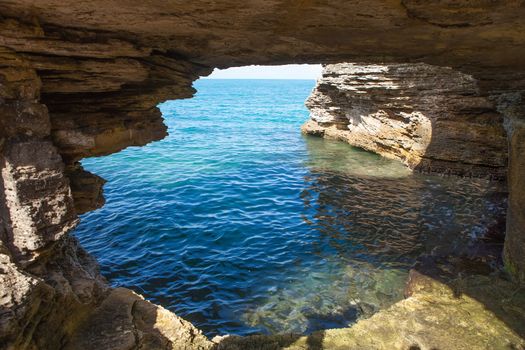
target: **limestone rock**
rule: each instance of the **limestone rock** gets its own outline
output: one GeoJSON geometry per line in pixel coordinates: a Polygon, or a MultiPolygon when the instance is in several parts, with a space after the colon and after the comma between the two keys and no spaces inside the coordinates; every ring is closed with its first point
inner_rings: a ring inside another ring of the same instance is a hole
{"type": "Polygon", "coordinates": [[[525,100],[518,94],[514,94],[509,97],[510,102],[504,102],[504,111],[509,117],[507,120],[507,131],[509,135],[509,174],[508,179],[510,191],[507,219],[507,227],[504,253],[507,268],[512,275],[517,276],[519,280],[525,281],[525,258],[525,160],[525,122],[522,118],[525,114],[525,100]]]}
{"type": "Polygon", "coordinates": [[[66,174],[69,179],[72,194],[77,214],[82,214],[96,209],[101,207],[106,203],[103,194],[103,186],[106,182],[104,179],[83,169],[80,164],[76,163],[66,169],[66,174]]]}
{"type": "Polygon", "coordinates": [[[502,117],[487,96],[481,96],[475,80],[471,77],[448,68],[436,67],[425,64],[401,64],[379,65],[337,64],[325,66],[322,77],[306,103],[311,112],[310,119],[302,128],[305,133],[344,140],[352,145],[392,158],[399,159],[412,168],[427,172],[435,172],[480,177],[505,178],[507,163],[507,141],[502,117]]]}
{"type": "Polygon", "coordinates": [[[47,245],[49,241],[55,241],[69,232],[77,224],[77,218],[73,208],[73,202],[68,182],[63,172],[63,164],[53,145],[48,141],[28,141],[26,142],[9,142],[4,145],[4,154],[2,168],[2,176],[10,223],[12,231],[8,233],[8,244],[13,246],[19,256],[28,256],[33,252],[47,245]]]}
{"type": "Polygon", "coordinates": [[[3,112],[0,125],[4,126],[0,131],[1,144],[0,165],[1,177],[0,181],[2,202],[0,206],[5,232],[4,243],[11,251],[15,259],[33,259],[37,251],[67,234],[78,223],[67,178],[64,174],[64,164],[56,148],[49,139],[51,127],[47,108],[38,102],[39,92],[41,84],[34,70],[30,68],[27,61],[6,50],[3,56],[9,58],[8,65],[0,68],[0,81],[2,88],[0,92],[0,108],[3,112]]]}
{"type": "Polygon", "coordinates": [[[188,322],[159,306],[154,305],[144,300],[138,295],[127,289],[117,288],[111,292],[98,308],[94,310],[84,323],[79,325],[78,331],[73,334],[71,341],[67,343],[64,349],[69,350],[89,350],[93,349],[108,350],[146,349],[202,350],[211,349],[214,345],[194,327],[188,322]]]}
{"type": "Polygon", "coordinates": [[[22,348],[32,342],[32,336],[38,323],[48,310],[53,296],[53,289],[37,278],[24,273],[12,260],[5,247],[0,246],[0,338],[1,349],[13,349],[22,348]],[[42,313],[42,306],[46,304],[48,305],[42,313]]]}
{"type": "Polygon", "coordinates": [[[4,247],[0,253],[0,327],[0,349],[53,349],[60,348],[64,339],[78,321],[84,317],[88,311],[92,310],[106,293],[107,287],[105,282],[99,274],[97,262],[80,248],[75,240],[70,238],[57,244],[45,255],[39,257],[39,261],[25,267],[15,263],[4,247]]]}

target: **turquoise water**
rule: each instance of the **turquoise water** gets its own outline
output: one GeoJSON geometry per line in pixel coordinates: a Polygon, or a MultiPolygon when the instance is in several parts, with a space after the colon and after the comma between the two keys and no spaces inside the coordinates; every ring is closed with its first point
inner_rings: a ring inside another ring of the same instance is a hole
{"type": "Polygon", "coordinates": [[[171,136],[145,147],[131,148],[112,156],[83,160],[84,167],[108,180],[105,189],[107,204],[101,209],[84,215],[76,234],[86,249],[98,258],[104,275],[116,286],[129,287],[191,321],[209,335],[228,334],[272,333],[289,331],[306,333],[323,328],[344,327],[400,299],[408,269],[420,254],[462,254],[490,227],[504,215],[505,202],[498,186],[482,180],[469,180],[412,174],[399,164],[337,142],[302,136],[298,128],[309,116],[303,104],[314,85],[314,81],[282,81],[203,80],[196,82],[197,94],[193,99],[166,102],[160,106],[171,136]]]}

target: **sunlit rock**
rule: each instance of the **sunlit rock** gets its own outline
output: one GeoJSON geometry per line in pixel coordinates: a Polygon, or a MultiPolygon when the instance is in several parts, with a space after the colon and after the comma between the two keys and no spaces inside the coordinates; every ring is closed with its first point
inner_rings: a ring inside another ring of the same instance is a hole
{"type": "Polygon", "coordinates": [[[434,172],[478,177],[505,178],[507,165],[507,140],[502,116],[488,97],[480,95],[475,79],[468,75],[460,73],[449,68],[436,67],[425,64],[401,64],[379,65],[336,64],[325,66],[322,77],[306,103],[311,112],[310,119],[303,127],[303,132],[314,135],[338,139],[389,158],[399,159],[411,168],[426,172],[434,172]]]}

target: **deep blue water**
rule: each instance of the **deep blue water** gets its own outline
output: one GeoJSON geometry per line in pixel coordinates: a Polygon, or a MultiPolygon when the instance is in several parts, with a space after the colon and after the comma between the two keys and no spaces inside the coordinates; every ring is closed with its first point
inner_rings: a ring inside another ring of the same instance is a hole
{"type": "Polygon", "coordinates": [[[496,185],[480,180],[469,180],[412,174],[400,164],[337,142],[302,136],[299,129],[309,116],[304,103],[315,81],[282,81],[202,80],[195,83],[198,93],[193,99],[166,102],[160,106],[169,128],[170,137],[145,147],[131,148],[112,156],[83,160],[85,168],[107,179],[105,190],[107,204],[101,209],[84,215],[76,234],[86,249],[98,258],[104,275],[116,286],[129,287],[191,321],[209,335],[291,331],[307,333],[320,328],[342,327],[400,299],[408,269],[419,254],[460,253],[504,214],[505,204],[496,185]]]}

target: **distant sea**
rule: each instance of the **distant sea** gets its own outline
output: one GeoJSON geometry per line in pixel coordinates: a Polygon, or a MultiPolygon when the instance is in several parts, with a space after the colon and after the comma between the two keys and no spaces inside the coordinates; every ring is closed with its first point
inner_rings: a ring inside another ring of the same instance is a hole
{"type": "Polygon", "coordinates": [[[301,135],[300,126],[309,118],[304,102],[315,85],[314,80],[199,80],[194,84],[198,92],[193,99],[164,102],[160,106],[171,134],[165,139],[140,148],[133,147],[112,156],[83,160],[84,167],[108,180],[104,190],[108,202],[103,208],[84,215],[76,234],[86,249],[98,258],[103,273],[113,285],[129,287],[194,323],[208,335],[292,332],[308,333],[318,329],[344,327],[400,299],[408,270],[419,254],[460,253],[504,214],[505,203],[498,187],[483,180],[467,180],[413,174],[400,164],[354,148],[346,144],[301,135]]]}

